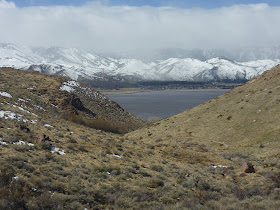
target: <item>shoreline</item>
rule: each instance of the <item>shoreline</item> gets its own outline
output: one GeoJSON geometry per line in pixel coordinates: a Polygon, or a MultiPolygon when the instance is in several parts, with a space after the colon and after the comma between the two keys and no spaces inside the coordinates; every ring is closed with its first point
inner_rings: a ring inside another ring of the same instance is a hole
{"type": "Polygon", "coordinates": [[[213,90],[232,89],[241,85],[245,83],[226,83],[222,82],[212,83],[188,83],[184,84],[176,83],[169,83],[171,84],[164,82],[160,83],[153,83],[139,86],[129,87],[116,88],[112,89],[108,88],[104,88],[96,89],[105,95],[127,94],[129,94],[143,92],[158,91],[171,90],[192,90],[190,91],[199,90],[213,90]]]}
{"type": "Polygon", "coordinates": [[[100,92],[105,95],[113,95],[124,94],[128,94],[142,92],[148,92],[153,90],[138,88],[119,88],[117,89],[103,89],[97,90],[100,92]]]}
{"type": "Polygon", "coordinates": [[[172,90],[183,91],[189,90],[190,91],[199,91],[203,90],[207,91],[214,90],[229,90],[232,88],[194,88],[196,89],[190,88],[177,88],[179,89],[173,88],[168,88],[152,89],[134,88],[119,88],[117,89],[99,89],[98,91],[105,95],[118,95],[131,94],[143,92],[160,91],[172,90]]]}

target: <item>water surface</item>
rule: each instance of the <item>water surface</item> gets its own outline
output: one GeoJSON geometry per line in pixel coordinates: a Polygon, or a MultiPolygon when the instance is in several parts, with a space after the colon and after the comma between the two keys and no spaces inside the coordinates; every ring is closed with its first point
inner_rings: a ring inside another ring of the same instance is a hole
{"type": "Polygon", "coordinates": [[[209,90],[170,90],[156,91],[142,92],[126,94],[122,94],[106,95],[111,99],[119,104],[126,110],[134,114],[144,120],[146,120],[150,117],[155,117],[165,118],[179,113],[196,106],[207,101],[217,97],[228,91],[227,89],[214,89],[209,90]]]}

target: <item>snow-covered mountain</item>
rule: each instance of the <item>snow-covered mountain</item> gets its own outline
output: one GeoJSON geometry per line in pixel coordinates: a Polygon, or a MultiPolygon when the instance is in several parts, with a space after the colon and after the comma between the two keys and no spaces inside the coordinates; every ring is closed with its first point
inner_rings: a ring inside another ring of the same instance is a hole
{"type": "Polygon", "coordinates": [[[33,48],[10,44],[0,44],[0,67],[8,66],[24,70],[36,70],[44,73],[61,75],[69,77],[76,80],[91,82],[102,81],[115,81],[124,82],[147,81],[191,81],[200,82],[204,81],[243,80],[248,80],[256,76],[280,63],[280,59],[271,59],[257,60],[245,62],[240,62],[218,57],[205,60],[201,60],[193,58],[171,58],[164,60],[159,60],[151,62],[146,62],[136,59],[115,59],[92,54],[88,52],[73,48],[62,48],[58,47],[42,48],[33,48]]]}
{"type": "Polygon", "coordinates": [[[278,59],[280,59],[280,46],[276,46],[272,47],[251,47],[224,49],[223,48],[219,49],[191,49],[171,48],[167,48],[152,50],[141,50],[125,52],[111,53],[104,53],[104,55],[111,57],[120,59],[121,58],[133,58],[143,60],[147,62],[158,60],[165,60],[171,58],[192,58],[197,59],[203,61],[216,57],[225,58],[230,60],[234,60],[240,62],[245,62],[255,60],[278,59]]]}

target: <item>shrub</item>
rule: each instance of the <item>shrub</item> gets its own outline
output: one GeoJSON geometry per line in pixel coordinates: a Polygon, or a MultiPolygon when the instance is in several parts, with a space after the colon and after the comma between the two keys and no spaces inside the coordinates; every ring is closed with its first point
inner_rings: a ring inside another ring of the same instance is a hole
{"type": "Polygon", "coordinates": [[[124,168],[124,172],[127,173],[137,174],[136,170],[131,166],[128,166],[124,168]]]}
{"type": "Polygon", "coordinates": [[[137,202],[144,201],[151,201],[155,199],[155,196],[153,192],[149,190],[145,189],[141,189],[141,188],[138,190],[133,192],[132,195],[133,199],[137,202]]]}
{"type": "Polygon", "coordinates": [[[84,152],[88,152],[88,151],[85,147],[84,145],[80,145],[79,148],[80,151],[84,152]]]}
{"type": "Polygon", "coordinates": [[[69,114],[66,118],[66,119],[78,124],[79,124],[92,128],[104,131],[109,132],[115,133],[122,134],[126,133],[128,130],[123,127],[116,124],[112,122],[105,120],[106,119],[94,118],[95,119],[83,117],[79,115],[71,114],[69,114]]]}
{"type": "Polygon", "coordinates": [[[14,148],[16,151],[22,152],[26,152],[30,150],[34,150],[32,149],[34,148],[27,145],[15,145],[14,148]]]}
{"type": "Polygon", "coordinates": [[[275,189],[276,188],[280,188],[280,173],[273,173],[269,178],[271,179],[274,184],[275,189]]]}
{"type": "Polygon", "coordinates": [[[69,150],[76,151],[75,146],[73,145],[68,145],[67,147],[69,150]]]}
{"type": "Polygon", "coordinates": [[[153,165],[152,164],[151,169],[158,172],[162,172],[164,170],[162,166],[158,165],[153,165]]]}
{"type": "Polygon", "coordinates": [[[41,148],[44,150],[51,151],[51,147],[52,147],[51,143],[47,142],[43,142],[41,145],[41,148]]]}
{"type": "Polygon", "coordinates": [[[164,185],[164,183],[161,179],[157,178],[153,178],[151,179],[150,179],[141,183],[140,182],[140,186],[148,187],[150,188],[154,188],[163,187],[164,185]]]}
{"type": "Polygon", "coordinates": [[[77,142],[75,139],[69,138],[68,142],[71,143],[72,143],[76,144],[77,142]]]}
{"type": "Polygon", "coordinates": [[[30,164],[26,163],[25,163],[23,167],[23,169],[24,169],[31,173],[35,170],[34,166],[30,164]]]}
{"type": "Polygon", "coordinates": [[[14,177],[15,171],[11,168],[6,168],[1,170],[0,179],[0,187],[6,186],[9,185],[12,180],[12,177],[14,177]]]}
{"type": "Polygon", "coordinates": [[[147,148],[150,149],[155,149],[155,146],[147,144],[147,148]]]}
{"type": "Polygon", "coordinates": [[[49,192],[44,192],[40,195],[35,197],[31,197],[28,199],[27,204],[28,209],[63,209],[63,205],[64,203],[61,199],[60,201],[56,195],[57,194],[53,194],[49,192]]]}
{"type": "Polygon", "coordinates": [[[152,177],[152,175],[151,175],[143,169],[140,169],[139,172],[143,177],[152,177]]]}

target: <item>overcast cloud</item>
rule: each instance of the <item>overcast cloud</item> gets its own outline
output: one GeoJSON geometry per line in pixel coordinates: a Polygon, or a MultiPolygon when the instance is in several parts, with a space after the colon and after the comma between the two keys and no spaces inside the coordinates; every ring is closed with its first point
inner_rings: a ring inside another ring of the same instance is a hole
{"type": "Polygon", "coordinates": [[[240,47],[267,46],[280,45],[280,7],[271,7],[266,4],[244,5],[239,5],[214,9],[183,9],[167,7],[147,7],[107,6],[101,3],[89,3],[80,7],[66,6],[38,7],[30,7],[18,8],[12,3],[0,0],[0,42],[6,42],[23,44],[33,46],[52,46],[75,47],[89,50],[100,51],[121,51],[142,49],[175,47],[182,48],[219,48],[240,47]]]}

